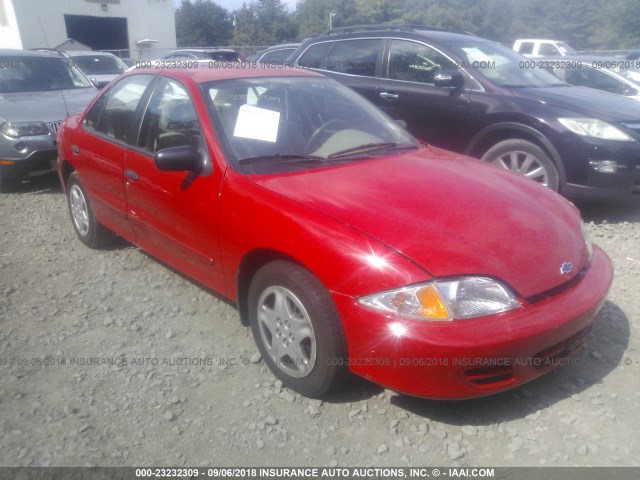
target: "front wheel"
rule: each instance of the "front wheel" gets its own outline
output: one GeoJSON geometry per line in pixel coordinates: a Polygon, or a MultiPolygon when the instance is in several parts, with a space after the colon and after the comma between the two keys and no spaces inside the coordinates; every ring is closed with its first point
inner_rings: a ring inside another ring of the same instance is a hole
{"type": "Polygon", "coordinates": [[[288,387],[308,397],[319,397],[324,395],[342,382],[346,375],[346,349],[340,319],[327,289],[307,270],[292,262],[278,260],[265,265],[255,275],[250,286],[248,298],[249,316],[253,335],[264,361],[276,376],[288,387]]]}
{"type": "Polygon", "coordinates": [[[78,237],[83,243],[91,248],[98,248],[106,244],[113,239],[114,234],[96,221],[95,216],[87,195],[79,180],[78,174],[74,171],[69,177],[67,191],[67,195],[68,205],[73,227],[78,237]]]}
{"type": "Polygon", "coordinates": [[[553,162],[545,152],[538,146],[530,142],[519,139],[513,139],[500,142],[493,146],[482,156],[481,160],[494,164],[533,180],[554,191],[558,191],[559,187],[559,176],[558,171],[553,162]]]}

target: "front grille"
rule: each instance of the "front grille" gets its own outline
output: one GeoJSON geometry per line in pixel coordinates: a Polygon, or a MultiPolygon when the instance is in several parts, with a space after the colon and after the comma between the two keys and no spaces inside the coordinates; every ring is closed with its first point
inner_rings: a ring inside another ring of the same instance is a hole
{"type": "Polygon", "coordinates": [[[62,122],[63,121],[57,121],[53,122],[50,122],[47,124],[49,129],[51,133],[56,134],[62,122]]]}

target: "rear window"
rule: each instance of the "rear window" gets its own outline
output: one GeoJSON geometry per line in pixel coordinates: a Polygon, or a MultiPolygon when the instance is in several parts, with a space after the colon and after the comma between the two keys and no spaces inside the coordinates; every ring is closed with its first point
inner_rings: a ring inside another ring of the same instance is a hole
{"type": "Polygon", "coordinates": [[[241,60],[239,54],[235,52],[207,52],[206,57],[211,60],[217,61],[230,62],[240,62],[241,60]]]}
{"type": "Polygon", "coordinates": [[[79,56],[72,56],[71,58],[75,64],[79,66],[85,74],[89,75],[118,74],[123,73],[125,69],[117,58],[105,55],[83,55],[79,56]]]}

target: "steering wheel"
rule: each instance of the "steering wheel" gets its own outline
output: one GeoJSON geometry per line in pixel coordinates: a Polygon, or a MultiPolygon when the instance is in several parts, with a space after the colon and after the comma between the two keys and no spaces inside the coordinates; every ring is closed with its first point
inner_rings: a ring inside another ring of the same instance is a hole
{"type": "Polygon", "coordinates": [[[316,150],[316,144],[321,135],[327,131],[331,131],[334,133],[338,131],[340,126],[348,127],[348,123],[342,119],[331,119],[324,123],[314,131],[307,142],[306,147],[306,152],[311,152],[316,150]]]}

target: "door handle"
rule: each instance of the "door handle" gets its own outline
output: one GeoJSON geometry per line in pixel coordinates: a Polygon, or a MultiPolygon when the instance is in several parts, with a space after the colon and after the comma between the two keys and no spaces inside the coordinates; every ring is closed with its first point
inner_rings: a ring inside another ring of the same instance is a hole
{"type": "Polygon", "coordinates": [[[139,176],[135,171],[131,170],[126,170],[125,172],[125,176],[131,180],[133,181],[137,181],[139,180],[139,176]]]}
{"type": "Polygon", "coordinates": [[[398,94],[391,93],[387,92],[380,92],[379,96],[384,99],[389,101],[392,100],[398,99],[398,94]]]}
{"type": "Polygon", "coordinates": [[[79,154],[80,152],[80,148],[76,145],[72,145],[71,148],[72,153],[75,154],[79,154]]]}

